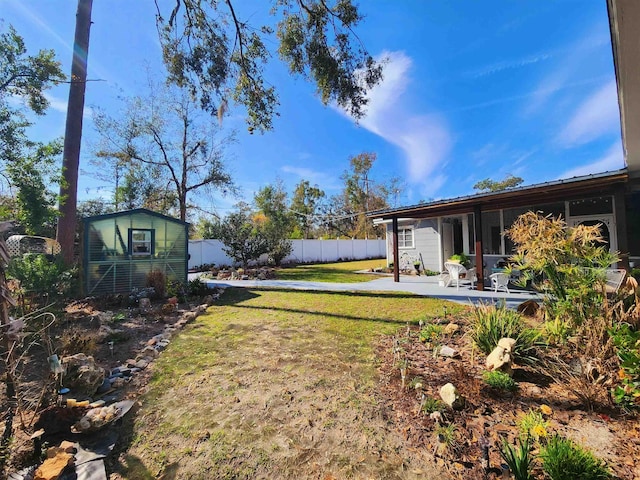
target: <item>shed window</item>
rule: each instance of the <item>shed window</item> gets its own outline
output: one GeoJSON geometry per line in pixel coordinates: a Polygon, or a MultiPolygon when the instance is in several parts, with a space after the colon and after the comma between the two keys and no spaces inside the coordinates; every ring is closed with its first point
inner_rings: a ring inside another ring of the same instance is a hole
{"type": "Polygon", "coordinates": [[[413,228],[398,228],[398,244],[399,248],[414,248],[414,241],[413,228]]]}
{"type": "Polygon", "coordinates": [[[154,243],[153,240],[154,234],[154,230],[150,229],[129,229],[129,250],[131,255],[136,256],[152,255],[154,243]]]}

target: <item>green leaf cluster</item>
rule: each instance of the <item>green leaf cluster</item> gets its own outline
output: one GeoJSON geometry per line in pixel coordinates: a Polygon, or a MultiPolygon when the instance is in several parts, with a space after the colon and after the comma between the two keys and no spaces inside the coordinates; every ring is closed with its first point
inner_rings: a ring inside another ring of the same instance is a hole
{"type": "Polygon", "coordinates": [[[581,225],[574,228],[568,227],[562,218],[555,218],[528,211],[519,217],[506,232],[515,245],[516,252],[511,259],[511,268],[519,270],[521,283],[530,282],[537,288],[547,294],[546,305],[552,318],[559,317],[579,326],[587,319],[597,316],[602,309],[605,293],[606,269],[617,260],[617,255],[610,253],[605,244],[598,225],[591,226],[581,225]]]}
{"type": "Polygon", "coordinates": [[[591,453],[568,439],[555,435],[541,448],[540,453],[543,463],[543,469],[551,480],[573,480],[577,479],[586,480],[597,480],[613,478],[603,462],[591,453]]]}
{"type": "Polygon", "coordinates": [[[279,56],[288,65],[290,72],[313,80],[323,103],[335,102],[356,118],[362,118],[367,101],[366,92],[382,78],[382,68],[367,52],[354,31],[362,17],[352,0],[277,0],[271,12],[276,19],[276,28],[267,22],[259,27],[246,21],[241,10],[244,5],[230,0],[183,0],[176,3],[172,10],[163,14],[158,7],[157,21],[164,59],[171,83],[188,89],[192,96],[199,99],[201,107],[222,117],[230,100],[246,107],[249,131],[271,129],[278,104],[276,90],[265,77],[265,67],[272,57],[267,46],[277,39],[279,56]]]}

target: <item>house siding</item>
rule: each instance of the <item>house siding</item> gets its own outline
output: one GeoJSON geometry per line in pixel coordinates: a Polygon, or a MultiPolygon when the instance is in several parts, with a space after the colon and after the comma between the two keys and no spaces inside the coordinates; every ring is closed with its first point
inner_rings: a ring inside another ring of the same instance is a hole
{"type": "MultiPolygon", "coordinates": [[[[421,255],[424,268],[434,271],[440,271],[440,238],[437,219],[424,219],[424,220],[408,222],[399,222],[399,228],[413,227],[414,237],[414,248],[402,248],[398,250],[401,258],[401,269],[402,267],[402,257],[407,255],[414,259],[419,259],[421,255]]],[[[393,263],[393,249],[392,243],[393,233],[391,225],[387,225],[387,263],[393,263]]]]}
{"type": "Polygon", "coordinates": [[[440,260],[440,235],[438,229],[437,219],[426,219],[418,222],[414,231],[414,239],[417,251],[422,254],[422,259],[425,268],[434,271],[441,271],[440,260]]]}

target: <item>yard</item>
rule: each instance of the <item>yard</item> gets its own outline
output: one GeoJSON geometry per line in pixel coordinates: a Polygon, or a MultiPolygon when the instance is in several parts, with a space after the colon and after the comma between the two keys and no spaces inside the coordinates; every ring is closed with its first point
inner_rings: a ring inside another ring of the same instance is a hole
{"type": "MultiPolygon", "coordinates": [[[[566,273],[562,285],[578,281],[591,288],[575,290],[575,301],[543,306],[535,317],[525,318],[516,312],[487,305],[474,309],[436,299],[401,293],[361,292],[306,292],[285,289],[227,288],[222,295],[203,289],[178,307],[167,298],[146,308],[132,306],[127,296],[71,302],[50,336],[62,354],[88,353],[113,377],[116,364],[137,372],[105,395],[87,394],[91,398],[135,399],[135,406],[119,427],[106,429],[103,437],[120,436],[113,451],[106,460],[110,479],[311,478],[326,480],[342,478],[412,478],[493,479],[502,477],[501,452],[521,448],[509,466],[529,465],[517,479],[640,478],[640,433],[637,422],[637,395],[638,322],[637,295],[627,293],[611,304],[593,286],[599,282],[583,276],[592,270],[580,269],[566,273]],[[517,339],[505,371],[495,371],[484,363],[506,336],[517,339]],[[141,351],[155,350],[151,341],[168,328],[174,334],[147,361],[141,351]],[[446,407],[442,387],[451,382],[461,399],[446,407]],[[565,441],[552,459],[558,466],[554,475],[548,474],[550,445],[565,441]],[[595,476],[565,474],[572,462],[595,476]],[[582,318],[578,326],[561,318],[582,318]]],[[[23,466],[39,452],[29,436],[42,425],[48,440],[69,435],[69,428],[86,410],[58,405],[22,417],[31,419],[28,428],[15,432],[9,466],[23,466]]],[[[316,281],[349,278],[352,270],[374,268],[362,262],[296,267],[291,273],[316,281]]],[[[40,402],[39,386],[52,380],[32,378],[35,368],[23,368],[22,398],[40,402]]],[[[42,353],[21,359],[24,366],[44,361],[42,353]]]]}
{"type": "MultiPolygon", "coordinates": [[[[409,447],[393,423],[394,412],[379,406],[376,346],[384,334],[392,334],[407,323],[439,315],[445,302],[398,294],[308,293],[288,291],[229,289],[221,299],[173,342],[154,365],[153,376],[130,430],[125,447],[111,468],[126,478],[339,478],[431,478],[440,474],[427,450],[409,447]]],[[[449,311],[461,310],[460,306],[447,304],[449,311]]]]}

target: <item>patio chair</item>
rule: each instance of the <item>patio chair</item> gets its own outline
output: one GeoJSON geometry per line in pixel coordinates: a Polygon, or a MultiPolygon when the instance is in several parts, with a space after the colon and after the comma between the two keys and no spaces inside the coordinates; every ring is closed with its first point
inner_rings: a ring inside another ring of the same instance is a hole
{"type": "Polygon", "coordinates": [[[491,281],[492,288],[494,289],[494,292],[498,292],[498,290],[502,289],[509,293],[508,284],[511,277],[506,273],[501,272],[497,272],[490,275],[489,277],[491,281]]]}
{"type": "Polygon", "coordinates": [[[625,279],[627,275],[627,271],[623,269],[607,269],[606,273],[605,290],[606,294],[612,296],[617,294],[625,279]]]}
{"type": "Polygon", "coordinates": [[[445,286],[447,287],[451,285],[452,282],[455,282],[458,291],[461,283],[463,284],[468,283],[473,286],[476,280],[476,273],[475,268],[467,270],[462,264],[451,262],[446,262],[444,265],[449,275],[448,281],[445,286]]]}

